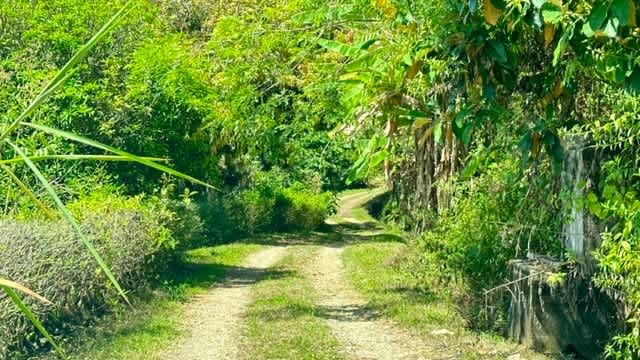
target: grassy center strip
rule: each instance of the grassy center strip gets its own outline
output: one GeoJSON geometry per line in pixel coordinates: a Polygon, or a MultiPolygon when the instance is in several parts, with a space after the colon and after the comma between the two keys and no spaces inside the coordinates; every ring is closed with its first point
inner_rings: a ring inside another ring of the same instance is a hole
{"type": "Polygon", "coordinates": [[[303,267],[311,261],[318,252],[318,248],[314,246],[293,246],[286,257],[278,263],[269,278],[256,285],[252,295],[254,300],[248,310],[244,329],[243,348],[247,350],[242,355],[243,359],[251,360],[268,359],[343,359],[340,353],[340,345],[320,316],[322,315],[315,307],[315,295],[309,282],[301,273],[303,267]]]}

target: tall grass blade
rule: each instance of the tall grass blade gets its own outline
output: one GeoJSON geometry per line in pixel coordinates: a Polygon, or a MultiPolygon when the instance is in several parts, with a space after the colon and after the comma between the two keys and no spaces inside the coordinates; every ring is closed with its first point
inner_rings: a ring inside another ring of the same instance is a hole
{"type": "Polygon", "coordinates": [[[0,288],[2,288],[18,308],[36,328],[42,335],[52,346],[59,357],[65,359],[67,358],[64,352],[60,346],[54,341],[52,337],[47,331],[42,324],[36,317],[33,313],[22,301],[14,289],[11,287],[0,284],[0,288]]]}
{"type": "Polygon", "coordinates": [[[128,298],[115,277],[96,249],[91,241],[83,232],[79,224],[65,206],[50,183],[47,180],[37,167],[22,150],[22,149],[8,140],[5,140],[15,151],[18,155],[24,159],[25,164],[29,167],[45,189],[53,199],[55,204],[63,218],[69,223],[85,245],[109,280],[114,286],[126,302],[130,304],[128,298]]]}
{"type": "Polygon", "coordinates": [[[50,219],[56,219],[56,214],[40,200],[27,184],[26,184],[19,178],[15,174],[9,167],[5,165],[0,162],[0,168],[6,172],[7,174],[20,189],[29,196],[33,203],[41,209],[50,219]]]}
{"type": "MultiPolygon", "coordinates": [[[[133,162],[130,158],[117,155],[94,155],[72,154],[54,154],[50,155],[43,155],[29,156],[29,159],[34,162],[48,160],[72,160],[79,161],[83,160],[96,161],[129,162],[133,162]]],[[[18,157],[4,160],[0,160],[0,165],[5,164],[23,163],[24,159],[18,157]]],[[[147,157],[142,157],[147,160],[157,162],[166,162],[169,160],[165,158],[147,157]]]]}
{"type": "Polygon", "coordinates": [[[101,143],[85,137],[43,125],[26,122],[22,122],[21,124],[47,133],[74,141],[115,154],[128,158],[133,162],[136,162],[141,164],[189,181],[193,183],[199,184],[209,188],[216,189],[215,187],[207,183],[158,163],[151,161],[144,157],[137,156],[107,145],[101,143]]]}

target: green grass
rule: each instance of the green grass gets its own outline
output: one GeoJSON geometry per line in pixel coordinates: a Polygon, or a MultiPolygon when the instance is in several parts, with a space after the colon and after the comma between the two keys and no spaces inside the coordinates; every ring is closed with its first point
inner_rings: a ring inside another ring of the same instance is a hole
{"type": "Polygon", "coordinates": [[[139,299],[133,309],[121,308],[118,312],[104,317],[94,326],[87,329],[64,347],[71,353],[71,359],[152,359],[181,335],[179,328],[181,316],[184,310],[184,302],[196,295],[203,292],[214,283],[221,280],[229,269],[240,264],[250,254],[258,250],[262,246],[254,244],[236,243],[232,244],[201,248],[190,251],[186,254],[184,263],[175,269],[175,273],[171,275],[172,280],[145,299],[139,299]]]}
{"type": "Polygon", "coordinates": [[[294,247],[289,250],[289,255],[280,262],[277,267],[278,273],[283,274],[276,278],[268,279],[259,283],[253,290],[254,301],[248,309],[244,332],[246,344],[242,347],[248,350],[242,355],[246,360],[275,359],[343,359],[339,352],[340,346],[323,320],[318,318],[314,303],[315,298],[312,288],[306,279],[298,273],[305,263],[311,262],[318,249],[309,245],[304,247],[294,247]]]}
{"type": "Polygon", "coordinates": [[[346,248],[343,254],[343,260],[350,278],[356,288],[368,298],[373,306],[384,311],[389,316],[402,324],[413,327],[418,327],[427,332],[445,326],[463,327],[464,321],[455,314],[448,291],[442,291],[432,292],[419,286],[418,282],[408,273],[401,271],[399,263],[405,260],[401,257],[407,250],[407,245],[396,242],[372,242],[351,245],[346,248]]]}
{"type": "Polygon", "coordinates": [[[346,271],[351,282],[370,302],[370,306],[395,322],[418,333],[428,343],[436,349],[446,342],[446,349],[436,351],[441,355],[454,348],[461,359],[505,359],[509,354],[520,353],[525,359],[537,359],[546,357],[524,349],[496,335],[472,332],[466,328],[466,323],[454,302],[454,295],[463,290],[454,284],[439,285],[430,279],[418,279],[407,267],[411,263],[406,257],[410,250],[408,245],[397,242],[367,242],[348,245],[343,254],[346,271]],[[440,330],[449,330],[451,335],[436,335],[431,333],[440,330]]]}

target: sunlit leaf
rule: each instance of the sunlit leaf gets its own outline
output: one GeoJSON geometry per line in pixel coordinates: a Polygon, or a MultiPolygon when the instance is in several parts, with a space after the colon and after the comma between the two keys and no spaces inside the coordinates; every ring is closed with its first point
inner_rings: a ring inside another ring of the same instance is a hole
{"type": "Polygon", "coordinates": [[[554,51],[553,56],[553,66],[557,66],[560,59],[564,53],[569,44],[570,39],[572,38],[573,34],[574,27],[571,25],[564,31],[554,51]]]}
{"type": "Polygon", "coordinates": [[[541,8],[541,13],[543,17],[544,22],[550,24],[557,24],[562,20],[563,12],[561,7],[549,2],[544,3],[541,8]]]}
{"type": "Polygon", "coordinates": [[[318,44],[328,50],[336,52],[345,57],[355,57],[364,53],[362,49],[347,44],[332,40],[324,39],[319,39],[318,44]]]}

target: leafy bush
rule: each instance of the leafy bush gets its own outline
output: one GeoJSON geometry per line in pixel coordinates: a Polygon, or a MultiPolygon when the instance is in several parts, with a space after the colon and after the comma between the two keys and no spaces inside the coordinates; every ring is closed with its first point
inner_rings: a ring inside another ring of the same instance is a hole
{"type": "Polygon", "coordinates": [[[277,168],[270,171],[257,171],[253,173],[250,185],[217,200],[212,200],[208,208],[207,222],[219,229],[224,228],[219,235],[226,241],[244,235],[269,231],[292,231],[297,230],[310,231],[321,225],[326,217],[334,210],[334,196],[328,192],[320,192],[321,184],[317,175],[308,174],[308,185],[298,182],[292,183],[287,174],[277,168]],[[215,210],[220,204],[223,211],[215,210]]]}
{"type": "Polygon", "coordinates": [[[240,191],[226,199],[224,203],[224,209],[228,219],[228,225],[233,229],[242,234],[251,234],[270,230],[272,228],[275,200],[274,194],[265,193],[256,188],[240,191]]]}
{"type": "MultiPolygon", "coordinates": [[[[525,178],[520,173],[520,168],[515,160],[503,160],[488,167],[484,173],[470,180],[459,181],[456,186],[451,208],[441,211],[432,229],[421,235],[419,242],[423,249],[424,258],[421,262],[426,269],[420,269],[416,271],[427,271],[446,281],[454,279],[461,280],[471,291],[479,294],[484,290],[507,281],[511,275],[508,266],[508,260],[526,257],[529,251],[539,254],[561,255],[561,244],[556,235],[560,226],[557,205],[552,198],[545,195],[556,185],[542,176],[525,178]]],[[[479,320],[476,316],[482,308],[482,297],[477,295],[477,300],[468,304],[468,311],[472,321],[479,320]]]]}
{"type": "MultiPolygon", "coordinates": [[[[52,301],[55,306],[47,306],[29,299],[25,299],[35,314],[57,333],[63,333],[68,327],[81,322],[106,309],[118,300],[118,294],[98,268],[93,258],[65,221],[22,220],[2,220],[0,224],[0,275],[18,279],[27,286],[52,301]]],[[[125,288],[131,290],[142,289],[167,264],[166,259],[171,256],[178,243],[172,231],[167,227],[166,216],[157,216],[157,204],[145,204],[141,197],[126,198],[98,192],[70,203],[69,207],[81,221],[83,229],[112,270],[118,281],[125,288]]],[[[17,310],[3,293],[0,297],[0,358],[16,356],[28,349],[35,350],[42,345],[34,328],[17,310]]]]}
{"type": "Polygon", "coordinates": [[[315,229],[323,223],[326,216],[332,212],[334,208],[334,199],[332,194],[327,192],[317,193],[307,190],[300,184],[295,184],[294,186],[283,189],[278,193],[275,203],[274,216],[274,223],[276,228],[287,230],[295,230],[310,231],[315,229]]]}

